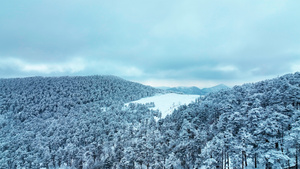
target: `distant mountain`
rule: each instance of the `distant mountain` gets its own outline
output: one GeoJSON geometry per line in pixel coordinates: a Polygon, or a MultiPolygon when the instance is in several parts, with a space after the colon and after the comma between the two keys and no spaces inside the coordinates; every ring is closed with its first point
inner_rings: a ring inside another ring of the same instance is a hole
{"type": "Polygon", "coordinates": [[[165,88],[160,88],[171,92],[172,92],[188,94],[205,95],[209,94],[210,93],[219,91],[223,89],[228,89],[230,88],[223,84],[218,85],[213,87],[200,89],[200,88],[194,86],[192,87],[177,87],[169,88],[163,87],[165,88]]]}
{"type": "Polygon", "coordinates": [[[167,89],[165,90],[178,93],[191,94],[197,94],[202,95],[201,89],[198,88],[198,87],[192,86],[194,87],[175,87],[167,89]]]}
{"type": "Polygon", "coordinates": [[[155,87],[155,88],[163,90],[167,90],[171,88],[172,87],[161,86],[159,87],[155,87]]]}
{"type": "Polygon", "coordinates": [[[213,87],[208,88],[204,88],[201,90],[204,94],[205,95],[213,92],[217,92],[224,89],[229,89],[229,87],[223,84],[218,85],[213,87]]]}

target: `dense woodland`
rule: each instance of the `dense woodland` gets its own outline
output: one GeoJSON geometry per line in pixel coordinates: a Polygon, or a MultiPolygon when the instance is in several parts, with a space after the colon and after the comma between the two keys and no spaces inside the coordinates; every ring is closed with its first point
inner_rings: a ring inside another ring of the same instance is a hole
{"type": "Polygon", "coordinates": [[[165,118],[155,121],[156,117],[160,118],[160,112],[150,110],[147,105],[133,104],[124,107],[124,103],[144,97],[151,96],[162,91],[143,85],[126,81],[113,76],[65,77],[49,78],[38,77],[14,79],[0,79],[0,168],[84,168],[88,169],[113,168],[177,168],[223,168],[288,168],[296,165],[299,158],[300,128],[300,73],[286,75],[278,78],[240,86],[236,86],[231,89],[219,91],[198,99],[193,103],[180,107],[165,118]]]}

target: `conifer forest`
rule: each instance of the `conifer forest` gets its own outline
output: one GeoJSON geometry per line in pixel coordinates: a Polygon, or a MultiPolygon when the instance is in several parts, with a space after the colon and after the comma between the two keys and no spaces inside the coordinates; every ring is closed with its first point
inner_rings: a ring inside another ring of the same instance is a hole
{"type": "Polygon", "coordinates": [[[137,104],[129,102],[170,92],[122,79],[114,76],[34,77],[0,79],[0,169],[7,169],[31,168],[56,169],[145,169],[248,169],[252,168],[273,169],[299,168],[300,148],[300,72],[254,83],[249,83],[201,96],[190,104],[180,106],[163,119],[159,110],[149,109],[154,104],[137,104]]]}

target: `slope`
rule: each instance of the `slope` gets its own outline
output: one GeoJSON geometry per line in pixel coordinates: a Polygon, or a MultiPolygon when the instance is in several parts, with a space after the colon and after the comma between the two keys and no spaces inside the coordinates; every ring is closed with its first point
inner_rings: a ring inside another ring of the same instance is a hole
{"type": "MultiPolygon", "coordinates": [[[[170,93],[166,93],[168,94],[161,94],[150,97],[143,98],[139,100],[131,102],[129,103],[135,103],[146,104],[151,105],[153,102],[151,109],[155,110],[159,110],[161,113],[161,118],[165,118],[166,116],[170,114],[181,105],[187,105],[193,102],[198,98],[199,98],[199,95],[189,95],[170,93]]],[[[129,104],[128,102],[127,106],[129,104]]]]}
{"type": "Polygon", "coordinates": [[[299,158],[299,143],[300,134],[299,130],[300,122],[300,73],[286,75],[278,78],[240,86],[236,86],[229,90],[212,93],[194,103],[180,107],[160,122],[162,127],[163,135],[167,135],[167,140],[171,140],[169,153],[174,153],[173,159],[180,161],[180,163],[173,162],[174,168],[246,168],[287,168],[296,164],[296,159],[299,158]],[[170,135],[170,128],[174,133],[170,135]]]}
{"type": "Polygon", "coordinates": [[[109,143],[116,133],[117,128],[123,132],[128,129],[127,123],[136,124],[141,119],[152,117],[151,113],[146,107],[138,106],[132,109],[121,110],[123,103],[154,95],[162,91],[154,88],[136,83],[130,82],[114,76],[86,76],[84,77],[38,77],[7,79],[0,79],[0,168],[55,168],[68,167],[79,168],[86,167],[95,163],[95,161],[102,158],[101,152],[109,147],[103,147],[99,146],[109,143]]]}
{"type": "MultiPolygon", "coordinates": [[[[122,104],[148,96],[154,96],[159,90],[123,80],[116,77],[99,76],[93,77],[76,77],[9,79],[3,79],[0,83],[0,168],[81,168],[85,169],[94,168],[248,168],[286,168],[295,166],[299,158],[300,122],[300,73],[286,75],[281,77],[256,83],[233,87],[232,89],[211,93],[187,105],[183,105],[175,109],[173,113],[159,120],[155,120],[160,114],[154,109],[149,109],[149,105],[137,104],[130,104],[126,106],[122,104]]],[[[167,101],[163,99],[161,103],[167,101]]]]}
{"type": "Polygon", "coordinates": [[[84,77],[35,77],[11,79],[0,79],[0,100],[1,114],[5,114],[8,112],[15,114],[23,114],[22,116],[32,116],[30,115],[23,115],[29,113],[37,117],[45,112],[66,112],[72,108],[72,107],[84,105],[90,103],[96,103],[100,106],[107,107],[111,105],[140,99],[140,98],[154,95],[156,93],[160,92],[160,90],[147,86],[136,83],[130,82],[114,76],[88,76],[84,77]]]}

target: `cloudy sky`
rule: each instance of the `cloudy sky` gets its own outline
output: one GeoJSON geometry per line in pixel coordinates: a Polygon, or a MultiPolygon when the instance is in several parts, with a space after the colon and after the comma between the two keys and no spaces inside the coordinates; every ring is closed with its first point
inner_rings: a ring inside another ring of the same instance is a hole
{"type": "Polygon", "coordinates": [[[207,87],[222,83],[230,86],[247,82],[254,82],[268,78],[273,78],[288,73],[292,73],[300,70],[300,1],[290,0],[253,0],[249,1],[233,0],[163,0],[60,0],[11,0],[0,2],[0,78],[35,76],[48,76],[101,75],[115,75],[130,80],[154,86],[190,86],[207,87]]]}

